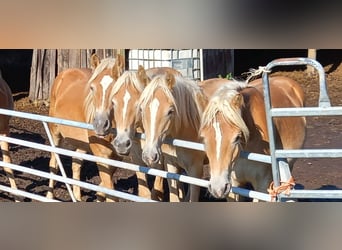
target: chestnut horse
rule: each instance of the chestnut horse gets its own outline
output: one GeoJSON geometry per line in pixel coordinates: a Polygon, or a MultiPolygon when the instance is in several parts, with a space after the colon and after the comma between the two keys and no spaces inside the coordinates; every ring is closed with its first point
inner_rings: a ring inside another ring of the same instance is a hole
{"type": "MultiPolygon", "coordinates": [[[[228,194],[232,186],[243,187],[248,184],[252,185],[254,190],[266,193],[269,186],[272,181],[272,168],[269,164],[253,161],[238,157],[241,150],[263,154],[270,154],[269,149],[269,140],[266,119],[262,81],[263,80],[259,79],[248,84],[244,82],[232,81],[219,88],[212,96],[202,116],[200,134],[203,139],[205,150],[209,160],[210,170],[210,178],[208,190],[215,198],[225,198],[228,194]]],[[[304,142],[306,121],[304,117],[286,117],[282,118],[274,118],[275,129],[276,133],[276,144],[277,148],[291,149],[298,149],[302,147],[304,142]]],[[[304,93],[300,85],[295,81],[289,78],[280,76],[270,78],[270,86],[272,106],[277,108],[286,107],[303,107],[304,103],[304,93]]],[[[294,159],[288,159],[290,170],[293,168],[294,159]]]]}
{"type": "MultiPolygon", "coordinates": [[[[1,70],[0,72],[0,108],[13,110],[14,106],[13,100],[12,93],[8,85],[4,79],[2,77],[1,70]]],[[[9,134],[9,124],[10,116],[4,115],[0,115],[0,134],[3,136],[8,136],[9,134]]],[[[7,163],[11,163],[11,159],[9,150],[9,146],[8,142],[2,141],[1,140],[0,145],[2,153],[2,161],[7,163]]],[[[13,170],[9,168],[4,168],[5,172],[9,179],[11,188],[16,189],[18,189],[17,188],[14,177],[13,170]]]]}
{"type": "MultiPolygon", "coordinates": [[[[121,159],[116,155],[111,143],[113,136],[110,132],[112,127],[113,113],[111,102],[108,101],[112,86],[122,73],[124,64],[122,56],[118,55],[116,59],[110,58],[104,59],[100,62],[97,56],[93,55],[91,58],[91,64],[94,70],[88,69],[68,69],[60,73],[56,78],[52,86],[51,93],[49,115],[55,117],[88,123],[93,123],[94,130],[90,130],[56,124],[49,124],[49,128],[56,146],[60,146],[64,140],[79,152],[92,152],[94,155],[106,158],[121,159]]],[[[116,168],[101,163],[97,163],[98,168],[101,181],[99,185],[113,190],[112,176],[116,168]]],[[[73,178],[79,180],[82,160],[78,159],[73,159],[72,166],[73,178]]],[[[55,174],[57,170],[55,154],[52,153],[50,161],[50,171],[55,174]]],[[[80,187],[74,186],[73,191],[77,200],[81,201],[81,194],[80,187]]],[[[53,198],[53,191],[54,181],[50,180],[47,197],[53,198]]],[[[103,194],[98,193],[98,199],[103,201],[103,194]]],[[[109,201],[112,199],[105,197],[109,201]]]]}
{"type": "MultiPolygon", "coordinates": [[[[197,142],[199,142],[198,132],[200,125],[200,116],[205,104],[202,99],[205,97],[197,83],[171,73],[163,74],[153,78],[143,91],[139,101],[139,112],[146,138],[143,148],[142,157],[144,162],[150,166],[157,163],[161,160],[165,170],[174,173],[179,173],[181,169],[184,169],[188,175],[193,177],[202,178],[203,170],[203,161],[205,157],[205,153],[200,151],[171,146],[172,145],[163,144],[164,138],[169,137],[197,142]]],[[[168,179],[170,195],[170,201],[180,201],[179,196],[178,183],[174,180],[168,179]]],[[[199,187],[195,185],[190,185],[190,201],[199,201],[199,187]]]]}
{"type": "MultiPolygon", "coordinates": [[[[136,131],[143,132],[141,126],[136,118],[136,110],[138,101],[141,94],[146,85],[150,82],[150,80],[156,76],[168,73],[172,73],[176,75],[181,75],[179,72],[171,68],[165,67],[150,68],[146,70],[140,65],[137,71],[125,71],[118,79],[114,85],[111,92],[110,97],[113,103],[114,113],[114,125],[116,129],[116,136],[112,143],[116,151],[120,155],[125,156],[130,155],[129,161],[133,162],[139,165],[143,165],[144,163],[141,158],[141,146],[144,142],[135,138],[136,131]]],[[[152,195],[147,183],[147,179],[145,174],[137,171],[138,185],[138,195],[147,198],[160,199],[157,194],[162,191],[163,178],[159,177],[156,177],[155,182],[155,191],[152,195]]]]}

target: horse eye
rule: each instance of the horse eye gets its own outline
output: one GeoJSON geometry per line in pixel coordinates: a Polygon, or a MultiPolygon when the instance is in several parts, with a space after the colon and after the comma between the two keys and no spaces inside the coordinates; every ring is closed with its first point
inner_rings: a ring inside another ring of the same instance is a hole
{"type": "Polygon", "coordinates": [[[234,144],[239,144],[240,143],[242,138],[242,134],[240,133],[235,137],[234,142],[234,144]]]}
{"type": "Polygon", "coordinates": [[[95,87],[94,86],[92,83],[90,86],[90,90],[93,92],[95,87]]]}
{"type": "Polygon", "coordinates": [[[167,115],[170,116],[175,112],[173,111],[175,111],[173,107],[171,107],[168,112],[167,115]]]}

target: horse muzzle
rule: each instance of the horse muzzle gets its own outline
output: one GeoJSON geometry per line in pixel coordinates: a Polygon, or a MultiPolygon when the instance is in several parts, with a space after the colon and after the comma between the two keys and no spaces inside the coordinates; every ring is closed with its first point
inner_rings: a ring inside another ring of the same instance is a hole
{"type": "Polygon", "coordinates": [[[118,136],[113,140],[112,144],[117,153],[121,155],[128,155],[132,146],[132,142],[130,138],[118,137],[118,136]]]}
{"type": "Polygon", "coordinates": [[[142,158],[145,163],[149,166],[150,166],[159,162],[160,156],[160,155],[156,149],[152,148],[147,150],[144,149],[142,153],[142,158]]]}
{"type": "Polygon", "coordinates": [[[107,115],[103,114],[96,114],[93,121],[93,125],[95,133],[99,136],[105,136],[109,134],[111,130],[112,124],[110,120],[107,115]]]}
{"type": "Polygon", "coordinates": [[[223,199],[221,198],[226,198],[231,189],[232,186],[230,182],[224,178],[215,178],[215,177],[210,179],[208,187],[208,191],[216,198],[223,199]]]}

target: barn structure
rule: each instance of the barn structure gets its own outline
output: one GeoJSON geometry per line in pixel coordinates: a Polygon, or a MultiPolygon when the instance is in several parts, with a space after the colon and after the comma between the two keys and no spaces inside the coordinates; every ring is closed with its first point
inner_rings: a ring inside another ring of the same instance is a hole
{"type": "MultiPolygon", "coordinates": [[[[15,49],[13,50],[0,50],[0,68],[4,77],[9,83],[13,93],[28,93],[30,100],[48,100],[51,84],[58,73],[64,69],[72,67],[89,67],[89,58],[92,53],[97,53],[101,58],[115,56],[119,54],[125,55],[126,69],[136,69],[140,64],[147,68],[151,67],[166,66],[173,67],[179,70],[187,77],[198,80],[230,75],[237,77],[251,68],[258,68],[277,58],[286,57],[304,57],[308,56],[312,58],[316,57],[316,49],[291,49],[266,50],[256,49],[47,49],[19,50],[15,49]]],[[[331,64],[332,57],[341,58],[341,50],[319,50],[317,53],[318,60],[323,64],[328,60],[331,64]]]]}
{"type": "Polygon", "coordinates": [[[162,66],[175,68],[182,72],[184,76],[192,79],[199,80],[206,78],[215,77],[219,75],[226,75],[234,70],[233,50],[221,49],[213,50],[191,49],[62,49],[58,50],[48,49],[39,49],[33,50],[32,59],[32,63],[30,75],[30,81],[29,98],[32,100],[48,100],[51,84],[58,73],[67,68],[78,67],[90,67],[89,63],[89,59],[92,53],[96,53],[101,58],[110,57],[114,57],[118,54],[122,54],[125,58],[125,69],[137,70],[139,65],[143,65],[145,68],[158,67],[162,66]]]}

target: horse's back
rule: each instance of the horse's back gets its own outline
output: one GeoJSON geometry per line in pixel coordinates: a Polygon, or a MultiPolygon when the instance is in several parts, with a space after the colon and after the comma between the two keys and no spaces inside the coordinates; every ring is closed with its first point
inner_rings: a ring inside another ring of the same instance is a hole
{"type": "MultiPolygon", "coordinates": [[[[274,77],[270,77],[270,84],[271,96],[272,106],[277,108],[284,107],[303,107],[304,105],[305,97],[303,89],[300,84],[296,81],[290,78],[283,76],[276,76],[274,77]],[[284,94],[286,96],[284,99],[284,94]]],[[[262,79],[258,79],[251,82],[250,85],[256,87],[262,94],[264,90],[263,88],[262,79]]]]}
{"type": "MultiPolygon", "coordinates": [[[[272,107],[277,108],[297,108],[304,107],[305,97],[304,92],[300,84],[291,78],[280,76],[275,77],[270,77],[270,91],[272,107]]],[[[277,141],[277,147],[288,149],[298,149],[302,147],[304,143],[305,137],[305,133],[306,121],[305,117],[282,117],[280,118],[275,118],[274,121],[277,132],[279,137],[277,141]]],[[[262,79],[257,79],[249,84],[257,89],[263,94],[263,90],[262,79]]]]}
{"type": "Polygon", "coordinates": [[[232,81],[227,79],[221,78],[212,78],[200,82],[198,83],[202,90],[204,94],[207,98],[210,98],[216,91],[219,87],[225,84],[232,82],[232,81]]]}
{"type": "Polygon", "coordinates": [[[92,73],[91,69],[78,69],[68,69],[61,72],[56,78],[53,84],[51,89],[50,102],[50,115],[62,118],[76,118],[72,120],[79,120],[78,113],[82,113],[81,111],[83,107],[83,102],[87,95],[86,85],[92,73]]]}
{"type": "MultiPolygon", "coordinates": [[[[86,116],[84,110],[84,101],[87,95],[87,83],[92,73],[91,69],[78,69],[68,69],[61,72],[56,78],[52,86],[51,91],[50,99],[49,116],[54,117],[76,121],[86,122],[86,116]]],[[[68,141],[72,140],[71,144],[75,145],[83,145],[83,142],[88,142],[88,137],[87,130],[79,128],[56,124],[50,123],[49,126],[52,133],[56,138],[60,135],[68,141]]]]}
{"type": "Polygon", "coordinates": [[[78,99],[84,95],[85,91],[85,86],[90,77],[92,72],[91,69],[81,69],[73,68],[71,69],[67,69],[58,74],[53,84],[51,90],[51,99],[64,98],[73,98],[78,99]]]}

